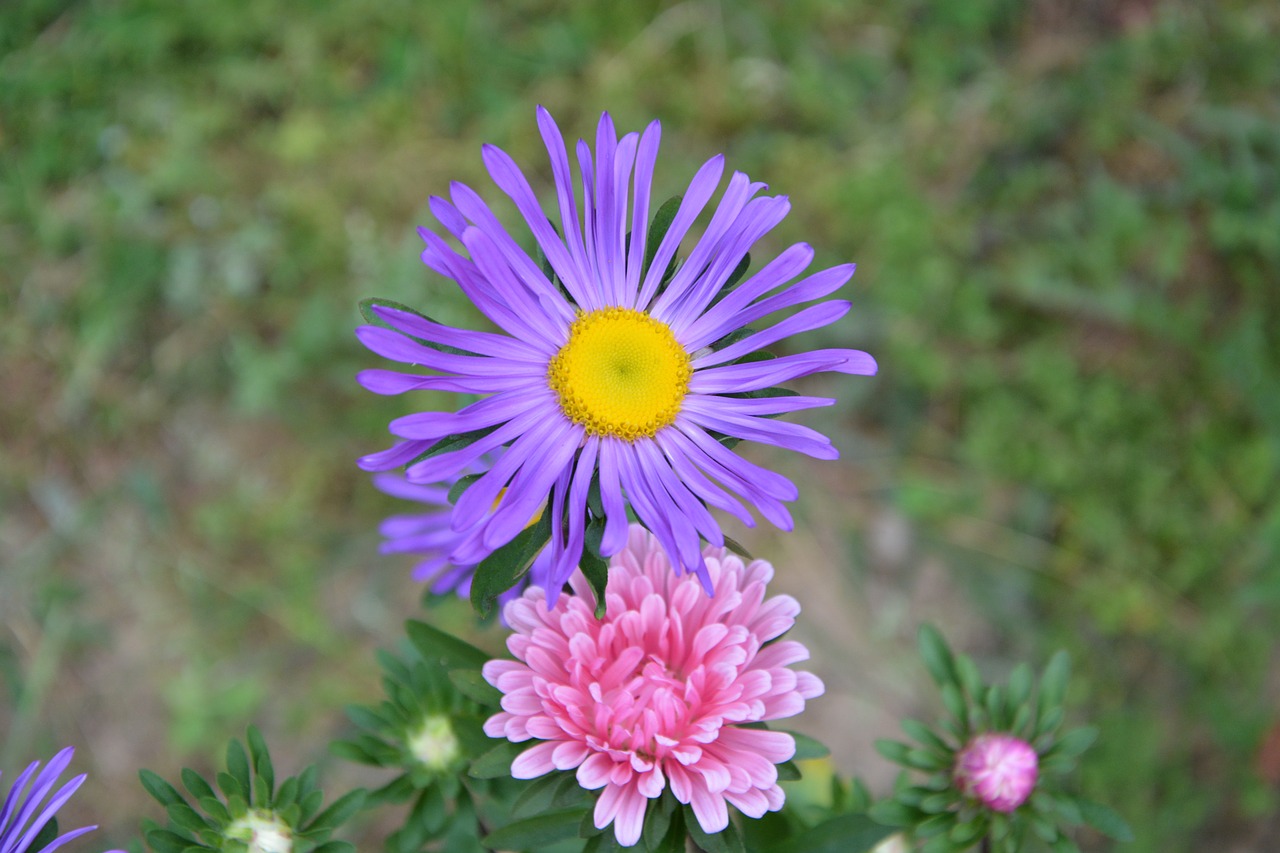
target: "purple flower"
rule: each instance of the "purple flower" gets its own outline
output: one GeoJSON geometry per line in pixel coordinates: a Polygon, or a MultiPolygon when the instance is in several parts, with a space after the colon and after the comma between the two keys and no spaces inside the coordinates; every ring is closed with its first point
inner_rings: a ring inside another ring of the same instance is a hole
{"type": "MultiPolygon", "coordinates": [[[[442,595],[454,592],[463,597],[469,596],[476,563],[458,565],[449,559],[450,552],[462,542],[464,535],[451,529],[452,507],[448,500],[449,485],[421,485],[408,482],[402,475],[380,474],[373,477],[374,486],[386,494],[425,505],[431,509],[422,513],[391,515],[378,527],[384,539],[380,549],[382,553],[412,553],[424,558],[413,568],[412,576],[415,581],[429,583],[432,594],[442,595]]],[[[515,586],[498,597],[499,608],[519,596],[529,581],[529,576],[543,571],[550,551],[544,550],[539,556],[531,573],[525,574],[515,586]]]]}
{"type": "Polygon", "coordinates": [[[1017,809],[1030,795],[1036,784],[1038,773],[1038,759],[1035,750],[1026,742],[1009,734],[987,733],[973,738],[957,756],[954,777],[960,790],[995,811],[1011,812],[1017,809]]]}
{"type": "MultiPolygon", "coordinates": [[[[70,764],[74,751],[72,747],[66,747],[53,757],[42,772],[36,775],[41,762],[33,761],[12,785],[0,811],[0,853],[26,853],[59,808],[69,799],[85,780],[85,774],[73,778],[54,793],[41,811],[41,804],[57,784],[58,778],[70,764]],[[33,776],[36,777],[29,790],[23,793],[33,776]]],[[[34,853],[49,853],[70,841],[93,830],[97,826],[86,826],[61,835],[34,853]]]]}
{"type": "Polygon", "coordinates": [[[850,310],[848,301],[822,301],[758,331],[751,326],[774,313],[828,296],[852,276],[854,265],[835,266],[795,281],[814,257],[810,246],[796,243],[731,289],[729,282],[753,244],[785,218],[790,202],[783,196],[757,196],[766,186],[735,172],[689,257],[666,278],[680,244],[721,183],[723,156],[713,157],[694,174],[662,239],[647,242],[651,185],[661,132],[658,122],[619,139],[608,113],[599,122],[594,153],[584,140],[576,147],[584,197],[580,212],[564,140],[550,115],[540,107],[536,113],[557,191],[560,226],[551,224],[523,173],[506,153],[489,144],[483,148],[484,163],[496,183],[514,202],[553,272],[553,279],[513,239],[479,195],[461,183],[451,185],[451,200],[431,198],[432,213],[465,254],[433,230],[422,229],[425,264],[455,281],[501,333],[470,331],[444,326],[411,312],[380,306],[372,310],[389,327],[361,326],[357,337],[377,355],[434,370],[432,376],[369,369],[358,376],[364,387],[381,395],[428,389],[482,396],[458,412],[419,412],[394,420],[389,429],[406,441],[359,461],[366,470],[388,470],[408,463],[407,478],[414,483],[440,483],[463,471],[485,453],[507,447],[499,461],[460,496],[449,526],[463,536],[448,556],[457,565],[475,564],[510,540],[543,508],[551,513],[550,574],[533,582],[557,591],[580,562],[586,537],[588,493],[597,477],[605,520],[599,552],[612,556],[627,546],[627,505],[660,542],[677,573],[696,572],[707,592],[712,591],[700,540],[720,548],[725,538],[707,506],[717,507],[751,526],[755,521],[745,502],[781,529],[793,526],[783,502],[798,496],[794,483],[739,456],[723,439],[757,440],[828,460],[839,456],[826,436],[773,416],[833,403],[829,398],[769,395],[769,388],[819,371],[873,375],[876,361],[861,350],[823,349],[767,359],[761,350],[787,337],[831,324],[850,310]],[[475,442],[414,462],[426,449],[447,436],[488,430],[475,442]]]}

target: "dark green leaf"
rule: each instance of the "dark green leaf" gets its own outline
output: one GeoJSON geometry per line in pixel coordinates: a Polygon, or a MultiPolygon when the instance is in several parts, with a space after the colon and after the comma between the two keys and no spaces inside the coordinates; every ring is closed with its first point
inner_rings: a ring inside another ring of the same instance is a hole
{"type": "Polygon", "coordinates": [[[799,780],[802,776],[801,772],[796,764],[792,761],[785,761],[777,765],[778,781],[792,781],[799,780]]]}
{"type": "Polygon", "coordinates": [[[512,743],[508,741],[503,741],[486,753],[473,761],[468,773],[472,778],[485,779],[510,777],[510,768],[513,760],[531,744],[524,743],[512,743]]]}
{"type": "Polygon", "coordinates": [[[206,780],[192,769],[184,767],[181,772],[181,779],[188,792],[198,801],[207,798],[216,798],[216,794],[206,780]]]}
{"type": "Polygon", "coordinates": [[[161,805],[166,807],[175,803],[181,803],[186,801],[175,788],[161,777],[150,770],[142,769],[139,773],[141,784],[161,805]]]}
{"type": "Polygon", "coordinates": [[[900,742],[882,738],[878,738],[874,743],[874,747],[879,754],[890,761],[895,763],[902,764],[906,763],[906,756],[910,751],[910,747],[906,744],[900,742]]]}
{"type": "Polygon", "coordinates": [[[589,550],[584,550],[579,564],[595,596],[596,603],[594,614],[597,619],[603,618],[606,611],[606,591],[608,576],[608,563],[589,550]]]}
{"type": "Polygon", "coordinates": [[[921,626],[918,635],[918,643],[921,657],[931,676],[940,687],[957,683],[952,653],[941,633],[931,624],[927,623],[921,626]]]}
{"type": "Polygon", "coordinates": [[[357,789],[347,793],[334,802],[316,817],[314,821],[306,828],[307,832],[328,832],[343,824],[358,812],[364,804],[367,793],[364,789],[357,789]]]}
{"type": "Polygon", "coordinates": [[[412,620],[406,622],[406,631],[411,641],[419,653],[426,661],[438,664],[446,669],[460,668],[476,670],[481,668],[492,658],[489,654],[460,639],[423,622],[412,620]]]}
{"type": "Polygon", "coordinates": [[[642,268],[642,280],[647,274],[662,240],[674,219],[682,200],[682,196],[674,196],[663,203],[655,215],[650,226],[646,240],[644,261],[642,268]]]}
{"type": "Polygon", "coordinates": [[[682,810],[686,829],[694,843],[700,849],[706,853],[746,853],[743,840],[732,820],[723,831],[713,833],[708,833],[702,828],[692,810],[690,806],[684,806],[682,810]]]}
{"type": "Polygon", "coordinates": [[[494,431],[498,426],[493,426],[462,433],[452,434],[437,441],[425,451],[417,456],[405,466],[408,467],[438,455],[467,447],[494,431]]]}
{"type": "Polygon", "coordinates": [[[725,547],[745,560],[750,561],[754,559],[748,550],[737,541],[726,535],[724,537],[725,547]]]}
{"type": "Polygon", "coordinates": [[[578,830],[582,817],[582,809],[569,809],[540,815],[511,823],[492,832],[483,838],[483,844],[487,847],[499,849],[522,849],[535,848],[578,837],[578,830]]]}
{"type": "Polygon", "coordinates": [[[795,761],[824,758],[830,755],[830,749],[820,741],[810,736],[798,732],[787,730],[781,730],[790,735],[795,740],[796,750],[792,758],[795,761]]]}
{"type": "Polygon", "coordinates": [[[463,670],[459,669],[449,671],[448,676],[453,685],[461,694],[485,707],[495,707],[500,704],[502,693],[486,681],[480,671],[472,669],[463,670]]]}
{"type": "Polygon", "coordinates": [[[861,813],[840,814],[788,839],[781,844],[768,849],[768,853],[864,853],[873,849],[889,836],[897,832],[896,828],[884,825],[861,813]]]}
{"type": "Polygon", "coordinates": [[[1094,743],[1098,735],[1098,729],[1093,726],[1085,726],[1068,732],[1060,738],[1049,751],[1047,757],[1058,757],[1077,758],[1094,743]]]}
{"type": "Polygon", "coordinates": [[[448,502],[452,505],[456,504],[458,500],[469,487],[482,477],[484,476],[484,472],[465,475],[459,478],[450,488],[447,497],[448,502]]]}
{"type": "Polygon", "coordinates": [[[184,853],[193,846],[194,839],[188,838],[171,831],[162,829],[146,832],[146,840],[153,853],[184,853]]]}
{"type": "MultiPolygon", "coordinates": [[[[236,791],[247,801],[251,801],[250,793],[251,787],[251,774],[247,755],[243,746],[239,741],[233,740],[228,743],[226,754],[226,767],[236,786],[236,791]]],[[[231,793],[224,788],[224,793],[231,793]]]]}
{"type": "Polygon", "coordinates": [[[510,541],[496,550],[477,566],[472,582],[470,596],[473,607],[483,617],[488,616],[498,596],[512,587],[528,570],[534,559],[550,539],[551,531],[551,512],[543,512],[537,522],[524,529],[510,541]]]}
{"type": "Polygon", "coordinates": [[[1132,842],[1134,838],[1132,830],[1124,819],[1115,811],[1109,807],[1093,801],[1084,799],[1077,799],[1076,803],[1085,823],[1112,839],[1122,842],[1132,842]]]}

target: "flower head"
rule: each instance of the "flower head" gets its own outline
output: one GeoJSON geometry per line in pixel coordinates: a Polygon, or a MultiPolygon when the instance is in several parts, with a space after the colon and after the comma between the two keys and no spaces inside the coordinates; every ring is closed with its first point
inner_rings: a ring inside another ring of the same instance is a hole
{"type": "Polygon", "coordinates": [[[506,446],[501,459],[457,500],[449,525],[461,537],[448,556],[455,565],[474,565],[517,535],[536,511],[551,512],[551,555],[538,584],[557,592],[579,563],[586,539],[588,496],[598,484],[603,528],[597,551],[607,558],[627,546],[627,505],[661,543],[678,574],[695,571],[708,591],[712,582],[702,555],[701,540],[722,547],[725,539],[709,505],[754,525],[748,504],[783,530],[793,525],[783,502],[798,496],[794,483],[741,457],[728,440],[760,441],[828,460],[839,455],[824,435],[773,416],[832,403],[830,399],[776,393],[778,384],[823,371],[872,375],[876,362],[861,350],[825,349],[769,358],[762,350],[786,337],[831,324],[850,310],[848,301],[822,301],[760,330],[751,326],[775,313],[826,297],[850,279],[852,264],[822,270],[796,281],[815,254],[807,244],[794,244],[740,283],[751,246],[785,217],[790,205],[784,196],[760,196],[766,186],[735,172],[684,264],[676,263],[678,248],[720,184],[724,157],[714,157],[698,170],[681,198],[649,230],[651,185],[660,137],[659,123],[619,139],[608,113],[599,122],[594,153],[585,141],[576,146],[583,198],[579,208],[564,140],[550,115],[539,107],[537,119],[550,159],[561,220],[558,229],[544,213],[524,174],[504,151],[486,144],[482,156],[492,178],[516,205],[547,263],[544,268],[519,247],[478,193],[453,183],[450,200],[431,198],[431,211],[465,253],[434,231],[422,228],[425,264],[453,280],[500,331],[496,333],[453,329],[414,312],[384,305],[370,309],[378,324],[359,328],[359,340],[380,356],[434,370],[433,376],[367,369],[358,377],[365,388],[384,395],[429,388],[483,397],[457,412],[421,412],[396,419],[389,428],[405,441],[360,460],[368,471],[406,466],[412,483],[446,482],[487,453],[506,446]]]}
{"type": "Polygon", "coordinates": [[[669,786],[676,799],[691,806],[700,826],[710,834],[726,828],[729,803],[753,818],[780,809],[784,798],[774,766],[795,754],[794,738],[784,733],[740,725],[793,716],[824,689],[818,677],[788,667],[809,657],[799,641],[772,641],[790,629],[800,608],[791,596],[764,597],[773,567],[759,559],[748,564],[721,548],[707,547],[703,556],[716,595],[707,598],[692,575],[676,576],[655,537],[638,525],[631,525],[627,545],[611,562],[603,619],[594,618],[594,596],[580,572],[570,579],[576,595],[561,597],[550,611],[541,605],[536,587],[506,606],[506,618],[515,631],[507,645],[517,660],[494,660],[484,666],[483,677],[504,693],[502,711],[486,721],[485,733],[517,742],[539,740],[512,763],[513,776],[530,779],[551,771],[574,769],[583,788],[603,790],[595,805],[594,824],[601,829],[612,822],[618,842],[629,847],[639,839],[647,803],[669,786]]]}
{"type": "MultiPolygon", "coordinates": [[[[24,853],[28,851],[59,808],[69,799],[85,780],[84,774],[74,777],[54,793],[41,811],[41,804],[57,785],[58,779],[70,764],[74,751],[73,747],[66,747],[55,755],[37,776],[41,762],[32,762],[14,782],[0,809],[0,853],[24,853]],[[30,781],[30,789],[24,792],[30,781]]],[[[95,829],[97,826],[85,826],[62,835],[33,853],[45,853],[95,829]]]]}
{"type": "Polygon", "coordinates": [[[957,785],[961,791],[994,811],[1012,812],[1025,802],[1035,787],[1038,774],[1038,760],[1036,751],[1030,744],[1012,735],[999,733],[984,733],[973,738],[958,754],[954,772],[957,785]]]}

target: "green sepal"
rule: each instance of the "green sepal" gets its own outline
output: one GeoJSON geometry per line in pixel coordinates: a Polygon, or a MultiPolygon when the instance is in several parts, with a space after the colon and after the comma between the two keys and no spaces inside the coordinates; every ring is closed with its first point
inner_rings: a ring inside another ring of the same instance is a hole
{"type": "Polygon", "coordinates": [[[885,826],[894,827],[911,827],[921,819],[922,814],[919,810],[892,799],[888,799],[874,803],[868,811],[868,815],[876,822],[885,826]]]}
{"type": "Polygon", "coordinates": [[[1040,718],[1050,710],[1061,705],[1064,699],[1070,673],[1070,660],[1068,654],[1064,651],[1058,651],[1052,657],[1041,678],[1037,699],[1037,706],[1040,718]]]}
{"type": "Polygon", "coordinates": [[[166,813],[172,824],[194,834],[198,835],[210,829],[216,829],[215,825],[197,812],[185,802],[169,804],[166,808],[166,813]]]}
{"type": "Polygon", "coordinates": [[[899,764],[904,764],[906,760],[906,756],[910,752],[910,748],[907,744],[897,741],[881,738],[877,738],[874,743],[875,750],[883,757],[892,762],[899,764]]]}
{"type": "Polygon", "coordinates": [[[232,739],[228,744],[226,754],[226,765],[227,771],[225,775],[229,776],[228,784],[234,786],[230,788],[223,785],[223,774],[219,774],[218,781],[224,792],[228,797],[234,792],[240,794],[246,802],[252,803],[251,775],[248,757],[242,744],[237,740],[232,739]]]}
{"type": "Polygon", "coordinates": [[[52,816],[42,827],[28,847],[23,849],[29,849],[35,851],[41,851],[58,837],[58,822],[56,816],[52,816]]]}
{"type": "Polygon", "coordinates": [[[551,538],[551,513],[544,511],[536,523],[522,530],[510,541],[496,550],[477,566],[472,581],[470,596],[473,607],[482,617],[486,617],[492,612],[494,603],[501,594],[514,586],[527,571],[535,558],[551,538]]]}
{"type": "Polygon", "coordinates": [[[954,748],[949,745],[933,731],[923,724],[915,720],[909,719],[903,719],[900,724],[904,732],[910,737],[926,747],[942,755],[949,756],[954,752],[954,748]]]}

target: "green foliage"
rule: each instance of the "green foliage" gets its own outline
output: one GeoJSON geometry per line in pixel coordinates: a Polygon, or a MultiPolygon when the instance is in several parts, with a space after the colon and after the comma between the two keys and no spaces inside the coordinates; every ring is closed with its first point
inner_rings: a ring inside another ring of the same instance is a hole
{"type": "Polygon", "coordinates": [[[363,806],[367,793],[362,789],[350,791],[322,810],[323,794],[316,786],[316,772],[313,766],[275,786],[275,771],[265,742],[256,727],[248,728],[248,752],[240,741],[230,740],[226,752],[225,770],[215,774],[221,799],[207,780],[187,767],[181,773],[184,788],[200,809],[195,808],[183,793],[160,776],[144,768],[139,774],[143,788],[165,808],[169,820],[166,829],[151,821],[144,821],[144,834],[148,847],[157,853],[189,853],[196,850],[245,851],[261,834],[290,839],[291,849],[303,853],[355,853],[353,844],[330,840],[332,832],[356,814],[363,806]]]}

